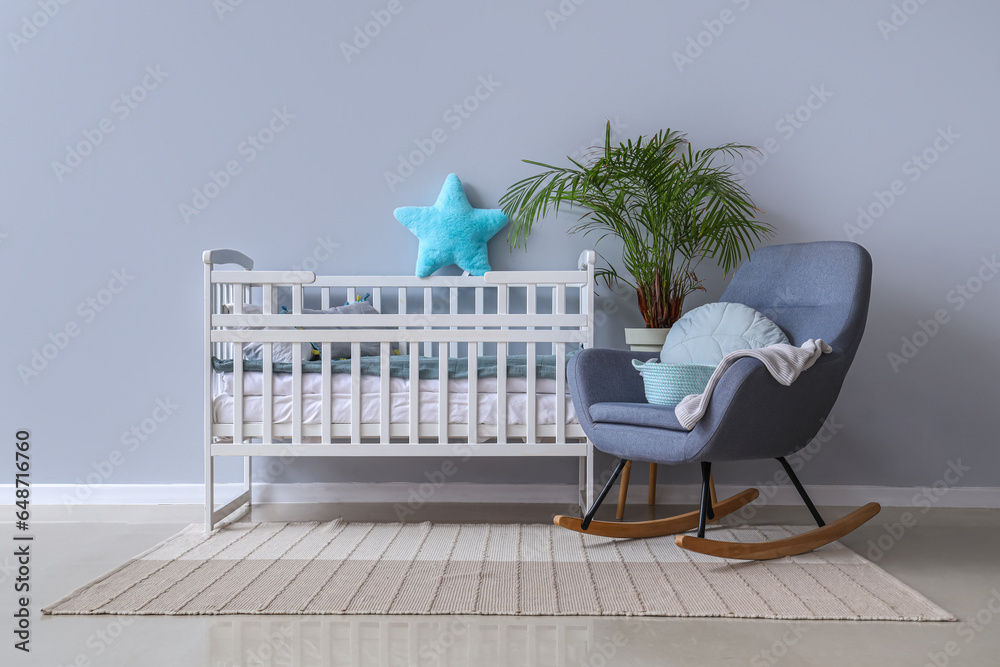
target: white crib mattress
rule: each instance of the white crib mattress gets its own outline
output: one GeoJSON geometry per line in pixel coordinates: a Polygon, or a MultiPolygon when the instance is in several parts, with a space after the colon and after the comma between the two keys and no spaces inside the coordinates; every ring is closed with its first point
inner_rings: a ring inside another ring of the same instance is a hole
{"type": "MultiPolygon", "coordinates": [[[[349,424],[351,417],[351,377],[347,374],[332,374],[331,379],[332,390],[331,403],[332,424],[349,424]]],[[[320,424],[322,411],[321,374],[303,374],[302,424],[320,424]]],[[[290,423],[292,419],[292,376],[288,374],[273,374],[272,414],[274,423],[290,423]]],[[[262,372],[244,372],[244,422],[261,422],[263,413],[262,372]]],[[[527,421],[527,382],[525,378],[507,378],[507,424],[522,425],[527,421]]],[[[375,424],[380,422],[380,376],[361,376],[361,423],[375,424]]],[[[538,379],[536,385],[536,424],[554,424],[556,416],[556,381],[549,379],[538,379]]],[[[478,424],[496,425],[497,378],[480,378],[477,385],[478,424]]],[[[448,419],[450,424],[468,424],[468,379],[450,379],[449,383],[448,419]]],[[[439,379],[419,380],[419,423],[439,423],[439,379]]],[[[409,422],[409,379],[390,378],[390,423],[405,424],[409,422]]],[[[214,422],[218,424],[232,424],[233,418],[232,373],[226,373],[222,379],[222,392],[213,399],[214,422]]],[[[568,390],[561,398],[565,404],[566,423],[579,423],[568,390]]]]}

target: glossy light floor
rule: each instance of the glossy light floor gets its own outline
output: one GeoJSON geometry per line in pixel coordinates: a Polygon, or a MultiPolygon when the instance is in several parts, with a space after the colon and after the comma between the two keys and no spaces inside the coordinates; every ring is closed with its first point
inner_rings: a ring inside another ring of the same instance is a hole
{"type": "MultiPolygon", "coordinates": [[[[124,521],[36,521],[33,525],[31,654],[12,649],[15,564],[9,523],[0,532],[4,545],[0,559],[0,636],[5,637],[0,664],[41,666],[156,666],[399,665],[538,665],[652,665],[847,666],[1000,665],[1000,510],[909,510],[915,520],[897,524],[905,510],[888,509],[843,542],[962,619],[960,623],[913,623],[651,618],[432,616],[233,616],[165,617],[41,616],[37,610],[174,533],[188,522],[163,522],[163,510],[145,512],[134,507],[102,511],[102,518],[123,517],[124,521]]],[[[441,505],[424,507],[412,520],[445,521],[544,522],[562,508],[526,505],[441,505]]],[[[386,505],[275,506],[256,509],[250,520],[317,520],[341,516],[350,520],[395,521],[393,507],[386,505]]],[[[808,523],[804,508],[763,508],[752,523],[808,523]]],[[[629,519],[647,518],[647,508],[629,506],[629,519]]],[[[832,518],[846,509],[820,508],[832,518]]],[[[656,513],[663,516],[674,508],[659,507],[656,513]]]]}

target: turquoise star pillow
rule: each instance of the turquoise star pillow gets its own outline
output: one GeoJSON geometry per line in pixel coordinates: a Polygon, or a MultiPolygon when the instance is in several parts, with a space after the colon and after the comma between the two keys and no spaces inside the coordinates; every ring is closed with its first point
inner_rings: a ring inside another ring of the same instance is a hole
{"type": "Polygon", "coordinates": [[[488,259],[487,242],[509,222],[501,209],[479,209],[471,207],[457,174],[449,174],[434,205],[429,207],[403,207],[395,209],[394,217],[419,239],[416,273],[417,277],[426,277],[442,267],[455,264],[472,275],[480,276],[491,270],[488,259]]]}

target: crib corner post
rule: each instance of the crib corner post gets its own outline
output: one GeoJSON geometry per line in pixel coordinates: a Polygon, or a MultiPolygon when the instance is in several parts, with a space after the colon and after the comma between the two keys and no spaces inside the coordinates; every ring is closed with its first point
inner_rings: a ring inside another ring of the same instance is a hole
{"type": "Polygon", "coordinates": [[[591,507],[594,501],[594,486],[593,482],[594,476],[594,449],[593,444],[589,438],[587,440],[586,470],[585,489],[586,503],[585,508],[591,507]]]}

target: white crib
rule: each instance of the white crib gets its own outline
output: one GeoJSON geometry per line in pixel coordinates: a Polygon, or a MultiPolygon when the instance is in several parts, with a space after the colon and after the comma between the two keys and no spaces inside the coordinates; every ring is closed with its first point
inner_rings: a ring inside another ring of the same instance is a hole
{"type": "Polygon", "coordinates": [[[252,456],[352,456],[505,457],[515,456],[578,457],[580,504],[585,508],[593,502],[593,449],[572,413],[566,381],[566,359],[575,349],[594,345],[594,250],[583,251],[576,271],[492,271],[482,277],[464,276],[318,276],[308,271],[253,271],[253,260],[236,250],[205,251],[205,376],[206,530],[252,503],[252,456]],[[243,492],[220,508],[215,504],[214,461],[219,456],[244,457],[243,492]],[[378,314],[304,314],[307,302],[325,309],[368,293],[378,314]],[[304,379],[302,343],[313,343],[321,352],[319,371],[304,379]],[[291,362],[284,375],[267,362],[278,343],[291,343],[291,362]],[[244,346],[261,343],[263,364],[255,377],[244,360],[244,346]],[[378,375],[362,375],[361,343],[377,343],[379,356],[363,358],[366,369],[378,358],[378,375]],[[455,381],[449,378],[449,364],[460,360],[468,374],[459,396],[452,396],[455,381]],[[350,361],[340,360],[337,372],[331,369],[331,344],[350,344],[350,361]],[[480,377],[479,364],[495,359],[495,383],[480,377]],[[508,362],[516,357],[525,374],[508,377],[508,362]],[[542,353],[554,378],[538,379],[542,353]],[[437,382],[420,379],[430,363],[438,374],[437,382]],[[260,303],[261,313],[244,314],[243,303],[260,303]],[[219,360],[227,360],[226,375],[215,370],[219,360]],[[279,313],[279,300],[289,302],[288,313],[279,313]],[[459,399],[467,404],[455,421],[459,399]],[[401,361],[409,379],[400,383],[401,361]],[[219,270],[222,265],[238,265],[241,270],[219,270]]]}

